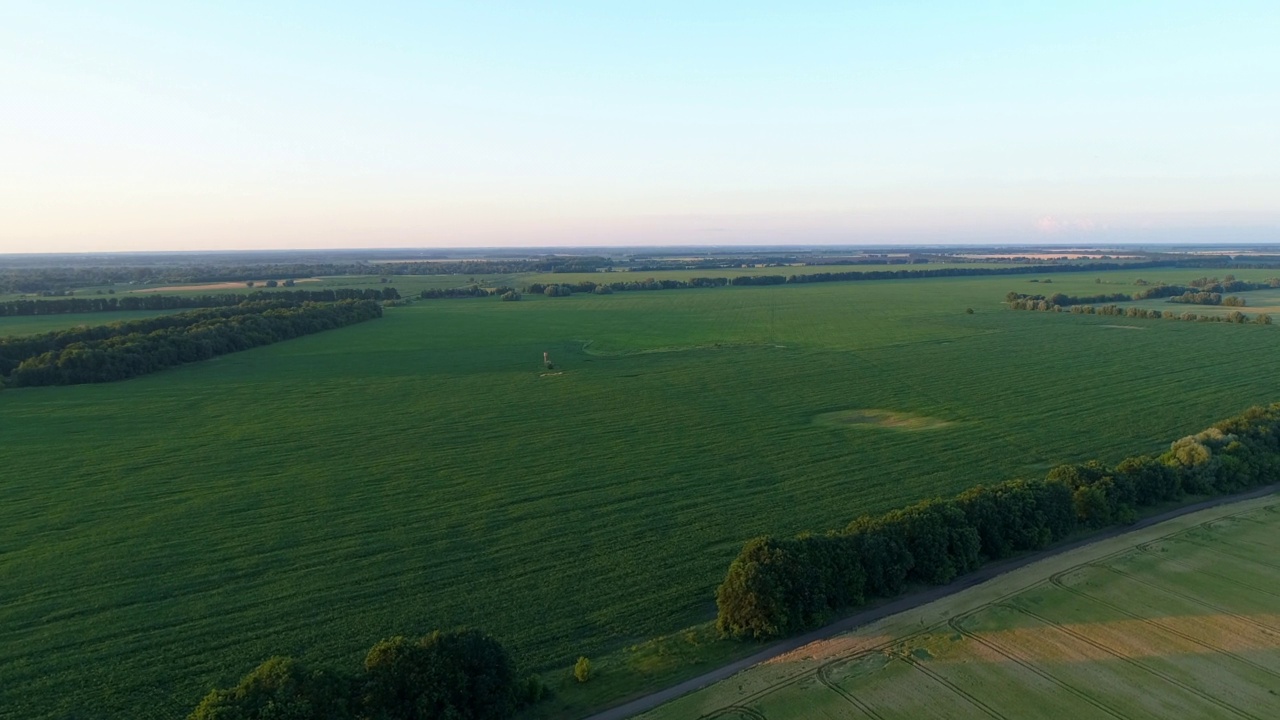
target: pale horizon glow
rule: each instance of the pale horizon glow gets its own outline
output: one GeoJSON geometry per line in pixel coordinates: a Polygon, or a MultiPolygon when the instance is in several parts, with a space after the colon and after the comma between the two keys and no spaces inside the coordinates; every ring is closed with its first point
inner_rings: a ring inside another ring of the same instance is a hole
{"type": "Polygon", "coordinates": [[[325,248],[719,245],[1280,243],[1280,7],[1271,2],[1087,2],[1023,8],[1005,3],[591,3],[521,4],[384,3],[342,6],[312,3],[48,2],[7,6],[0,33],[0,253],[325,248]]]}

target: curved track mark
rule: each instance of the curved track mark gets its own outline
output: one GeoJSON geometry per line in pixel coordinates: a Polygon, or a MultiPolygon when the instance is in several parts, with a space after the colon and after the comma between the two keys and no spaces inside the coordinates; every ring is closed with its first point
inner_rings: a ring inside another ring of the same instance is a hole
{"type": "Polygon", "coordinates": [[[989,608],[990,604],[948,620],[948,625],[954,630],[971,641],[983,646],[1005,658],[1012,663],[1049,682],[1065,692],[1118,720],[1128,720],[1127,716],[1097,700],[1049,673],[1019,658],[997,644],[968,631],[960,625],[963,619],[989,608]]]}
{"type": "Polygon", "coordinates": [[[995,720],[1008,720],[1005,716],[951,682],[942,677],[908,654],[902,658],[914,668],[960,697],[967,702],[995,720]]]}

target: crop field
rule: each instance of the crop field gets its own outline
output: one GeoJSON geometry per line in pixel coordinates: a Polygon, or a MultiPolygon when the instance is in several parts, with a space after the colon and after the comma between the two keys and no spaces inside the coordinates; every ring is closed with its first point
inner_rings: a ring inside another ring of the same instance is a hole
{"type": "MultiPolygon", "coordinates": [[[[0,391],[0,706],[20,718],[173,718],[189,710],[211,687],[229,685],[268,656],[285,653],[316,664],[353,668],[377,639],[463,625],[480,626],[502,641],[527,669],[556,673],[580,655],[596,657],[706,621],[714,615],[713,590],[746,537],[840,527],[857,516],[990,481],[1041,475],[1055,463],[1162,451],[1170,441],[1251,405],[1280,399],[1276,327],[1134,321],[1141,331],[1115,329],[1115,318],[1008,311],[1001,302],[1007,291],[1098,292],[1098,284],[1131,287],[1138,272],[1055,274],[1048,288],[1017,276],[655,291],[549,298],[440,300],[389,309],[382,319],[112,384],[0,391]]],[[[1144,271],[1147,281],[1186,282],[1196,271],[1144,271]]]]}
{"type": "Polygon", "coordinates": [[[792,718],[1269,718],[1280,716],[1280,544],[1280,498],[1272,497],[1207,510],[1031,565],[986,584],[845,635],[812,644],[641,716],[647,720],[710,718],[773,720],[792,718]]]}
{"type": "Polygon", "coordinates": [[[1133,306],[1164,311],[1173,310],[1179,312],[1193,312],[1199,315],[1227,315],[1234,311],[1240,311],[1251,317],[1258,313],[1268,313],[1275,318],[1280,312],[1280,288],[1229,293],[1245,300],[1248,304],[1243,307],[1195,305],[1169,303],[1160,299],[1135,301],[1115,304],[1121,307],[1133,306]]]}
{"type": "Polygon", "coordinates": [[[180,310],[139,310],[133,311],[99,312],[36,316],[14,316],[0,317],[0,336],[18,336],[35,334],[81,326],[92,326],[169,314],[180,310]]]}

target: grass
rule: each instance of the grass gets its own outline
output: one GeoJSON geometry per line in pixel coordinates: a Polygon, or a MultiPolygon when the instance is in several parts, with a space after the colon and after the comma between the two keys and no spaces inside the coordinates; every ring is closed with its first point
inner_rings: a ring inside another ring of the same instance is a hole
{"type": "MultiPolygon", "coordinates": [[[[669,660],[650,664],[648,640],[702,624],[713,614],[713,589],[746,537],[840,527],[854,517],[989,481],[1041,474],[1054,463],[1161,450],[1172,439],[1280,393],[1280,377],[1268,372],[1276,328],[1159,322],[1140,334],[1101,329],[1109,318],[1007,311],[1001,304],[1005,291],[1038,285],[1006,277],[644,292],[500,302],[493,299],[437,301],[390,309],[383,319],[114,384],[0,392],[0,474],[6,490],[0,522],[0,705],[26,718],[175,717],[190,709],[211,686],[228,684],[273,653],[350,668],[378,638],[460,625],[480,625],[506,643],[526,667],[555,675],[583,654],[632,671],[570,713],[679,675],[725,649],[664,651],[669,660]],[[925,432],[883,432],[816,423],[818,416],[854,408],[872,408],[951,423],[925,432]],[[562,374],[543,377],[544,350],[562,374]]],[[[1051,287],[1093,287],[1093,279],[1062,274],[1051,287]]],[[[1104,281],[1131,285],[1135,273],[1114,272],[1104,281]]]]}
{"type": "Polygon", "coordinates": [[[1279,566],[1266,560],[1280,548],[1274,536],[1280,523],[1280,502],[1274,496],[1204,511],[1036,563],[969,590],[829,640],[817,642],[645,714],[645,720],[708,717],[759,718],[941,717],[954,718],[1172,717],[1188,718],[1273,717],[1280,713],[1280,697],[1274,689],[1280,673],[1279,566]]]}

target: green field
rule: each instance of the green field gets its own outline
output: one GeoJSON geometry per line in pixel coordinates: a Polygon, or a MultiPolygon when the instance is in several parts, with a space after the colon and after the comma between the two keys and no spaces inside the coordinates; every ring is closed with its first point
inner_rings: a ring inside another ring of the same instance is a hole
{"type": "Polygon", "coordinates": [[[781,720],[787,718],[1264,718],[1280,716],[1280,566],[1273,559],[1280,550],[1280,504],[1275,496],[1204,511],[1031,565],[978,587],[838,637],[815,643],[641,716],[647,720],[726,718],[781,720]]]}
{"type": "Polygon", "coordinates": [[[494,298],[421,302],[388,310],[385,318],[115,384],[0,391],[0,589],[0,705],[21,718],[172,718],[190,709],[211,686],[226,685],[273,653],[348,668],[379,638],[465,624],[484,627],[510,648],[525,667],[556,673],[579,655],[600,656],[710,619],[714,588],[746,537],[842,526],[854,517],[985,482],[1035,475],[1060,462],[1146,453],[1253,404],[1280,398],[1276,327],[1147,321],[1141,332],[1114,328],[1115,318],[1008,311],[1001,304],[1006,291],[1092,293],[1144,279],[1187,282],[1195,270],[1057,274],[1047,287],[1017,276],[636,292],[499,302],[494,298]],[[928,430],[887,424],[831,422],[832,417],[909,418],[928,430]],[[557,368],[542,368],[544,350],[557,368]]]}
{"type": "Polygon", "coordinates": [[[1190,312],[1200,315],[1227,315],[1234,311],[1242,312],[1251,318],[1260,312],[1272,315],[1273,319],[1280,313],[1280,289],[1266,289],[1253,291],[1229,293],[1245,300],[1248,304],[1243,307],[1197,305],[1170,303],[1163,299],[1145,300],[1121,303],[1115,303],[1120,307],[1133,306],[1162,311],[1172,311],[1178,313],[1190,312]]]}
{"type": "Polygon", "coordinates": [[[157,316],[181,311],[177,310],[140,311],[129,311],[77,313],[37,316],[18,316],[0,317],[0,337],[30,335],[81,326],[93,326],[157,316]]]}

